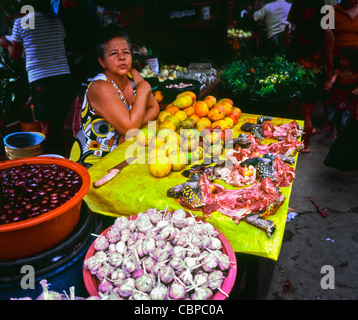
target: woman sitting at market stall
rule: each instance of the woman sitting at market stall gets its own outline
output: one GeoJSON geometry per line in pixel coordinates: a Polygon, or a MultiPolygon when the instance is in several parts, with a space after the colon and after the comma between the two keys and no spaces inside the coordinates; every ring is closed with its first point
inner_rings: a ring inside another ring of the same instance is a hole
{"type": "Polygon", "coordinates": [[[139,129],[150,121],[156,119],[159,112],[159,106],[152,93],[151,87],[132,66],[132,50],[130,40],[122,28],[115,26],[110,26],[102,29],[98,37],[97,48],[98,61],[103,69],[103,73],[98,74],[89,85],[85,95],[82,107],[82,124],[71,150],[70,159],[74,161],[93,164],[112,151],[125,140],[125,136],[130,129],[139,129]]]}

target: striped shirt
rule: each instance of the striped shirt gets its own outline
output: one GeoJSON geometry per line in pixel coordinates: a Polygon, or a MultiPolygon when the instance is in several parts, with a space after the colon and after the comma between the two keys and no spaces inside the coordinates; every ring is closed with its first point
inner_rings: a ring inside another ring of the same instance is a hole
{"type": "MultiPolygon", "coordinates": [[[[16,42],[22,43],[24,50],[26,61],[26,69],[28,73],[28,78],[30,83],[36,80],[43,78],[70,73],[70,69],[68,63],[65,50],[64,39],[66,36],[64,28],[61,21],[58,17],[48,16],[37,11],[34,15],[34,19],[35,29],[23,29],[21,26],[21,18],[16,20],[13,27],[12,40],[16,42]]],[[[25,18],[33,19],[33,15],[29,14],[25,18]]]]}

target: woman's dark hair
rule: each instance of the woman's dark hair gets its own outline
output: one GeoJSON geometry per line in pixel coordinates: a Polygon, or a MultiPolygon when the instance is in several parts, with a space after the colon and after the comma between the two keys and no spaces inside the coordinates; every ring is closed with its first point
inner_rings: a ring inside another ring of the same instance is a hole
{"type": "Polygon", "coordinates": [[[52,13],[51,6],[51,1],[49,0],[27,0],[22,2],[27,5],[31,5],[34,8],[35,12],[41,12],[47,14],[48,14],[52,13]]]}
{"type": "Polygon", "coordinates": [[[108,26],[100,29],[96,37],[96,50],[97,56],[103,59],[104,57],[104,52],[106,44],[112,39],[115,38],[124,38],[127,42],[129,46],[131,53],[132,51],[132,44],[127,33],[126,32],[123,28],[116,25],[110,25],[108,26]]]}

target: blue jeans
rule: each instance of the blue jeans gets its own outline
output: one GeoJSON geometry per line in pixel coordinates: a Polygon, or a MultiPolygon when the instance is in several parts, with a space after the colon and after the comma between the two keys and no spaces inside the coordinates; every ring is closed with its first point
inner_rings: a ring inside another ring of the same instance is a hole
{"type": "Polygon", "coordinates": [[[351,114],[351,110],[340,110],[335,108],[331,106],[329,106],[327,110],[327,119],[330,125],[336,127],[338,131],[342,131],[346,128],[351,114]]]}

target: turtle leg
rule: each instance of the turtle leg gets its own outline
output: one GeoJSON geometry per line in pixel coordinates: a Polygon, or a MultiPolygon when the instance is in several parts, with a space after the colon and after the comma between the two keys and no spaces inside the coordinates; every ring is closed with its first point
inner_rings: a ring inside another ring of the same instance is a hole
{"type": "Polygon", "coordinates": [[[284,203],[285,199],[284,195],[282,194],[280,194],[273,203],[269,204],[265,210],[259,214],[260,218],[262,218],[264,219],[271,215],[275,214],[279,207],[284,203]]]}
{"type": "Polygon", "coordinates": [[[251,134],[256,138],[259,140],[263,140],[264,138],[264,134],[261,128],[261,126],[256,126],[251,130],[251,134]]]}
{"type": "Polygon", "coordinates": [[[274,119],[270,116],[261,116],[257,118],[257,123],[260,124],[264,123],[266,121],[271,121],[274,119]]]}
{"type": "Polygon", "coordinates": [[[243,131],[247,132],[251,132],[253,128],[257,127],[261,126],[260,125],[253,123],[247,122],[245,123],[239,128],[243,131]]]}
{"type": "Polygon", "coordinates": [[[250,224],[260,229],[265,231],[268,237],[272,238],[274,232],[276,228],[276,225],[274,221],[260,218],[260,214],[252,214],[245,217],[244,220],[245,221],[250,224]]]}

